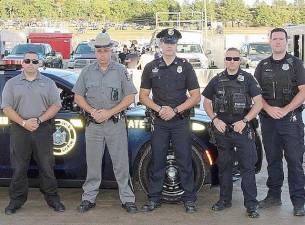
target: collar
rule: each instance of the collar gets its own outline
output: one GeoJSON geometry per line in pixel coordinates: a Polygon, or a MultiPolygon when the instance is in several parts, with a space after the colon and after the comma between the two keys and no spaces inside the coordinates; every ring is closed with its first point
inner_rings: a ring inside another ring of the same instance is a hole
{"type": "Polygon", "coordinates": [[[168,65],[166,64],[162,56],[158,61],[158,64],[159,68],[163,68],[170,67],[172,65],[177,65],[179,63],[178,60],[177,56],[176,56],[172,63],[168,65]]]}
{"type": "MultiPolygon", "coordinates": [[[[21,73],[20,80],[27,80],[25,74],[23,70],[21,73]]],[[[39,71],[37,71],[37,75],[35,79],[32,81],[36,80],[40,80],[41,79],[41,75],[39,71]]]]}
{"type": "Polygon", "coordinates": [[[235,74],[233,75],[228,74],[227,68],[226,70],[225,68],[224,74],[229,77],[235,77],[239,74],[241,73],[241,69],[239,68],[235,74]]]}
{"type": "MultiPolygon", "coordinates": [[[[107,71],[114,68],[114,66],[115,62],[112,60],[111,60],[109,65],[108,66],[107,70],[105,71],[107,71]]],[[[94,64],[94,69],[99,70],[97,71],[101,71],[100,68],[99,64],[97,61],[95,65],[94,64]]]]}
{"type": "Polygon", "coordinates": [[[285,56],[283,56],[285,57],[279,60],[277,60],[273,59],[273,53],[270,57],[271,64],[272,63],[280,63],[284,62],[287,58],[288,57],[288,53],[286,52],[285,56]]]}

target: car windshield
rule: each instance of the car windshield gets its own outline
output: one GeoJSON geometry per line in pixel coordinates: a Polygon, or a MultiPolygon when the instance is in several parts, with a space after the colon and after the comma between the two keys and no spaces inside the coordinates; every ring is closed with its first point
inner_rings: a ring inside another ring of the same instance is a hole
{"type": "Polygon", "coordinates": [[[25,54],[27,52],[36,52],[37,54],[44,55],[44,49],[42,45],[25,44],[21,44],[23,45],[19,45],[15,46],[13,50],[12,49],[12,54],[25,54]]]}
{"type": "Polygon", "coordinates": [[[260,54],[266,55],[270,55],[272,51],[271,47],[270,45],[266,43],[267,44],[250,44],[249,47],[249,54],[252,55],[262,55],[260,54]]]}
{"type": "Polygon", "coordinates": [[[88,44],[79,44],[77,48],[76,49],[75,53],[78,54],[90,54],[95,52],[94,48],[88,44]]]}
{"type": "Polygon", "coordinates": [[[180,53],[202,53],[202,50],[199,44],[177,44],[177,52],[180,53]]]}

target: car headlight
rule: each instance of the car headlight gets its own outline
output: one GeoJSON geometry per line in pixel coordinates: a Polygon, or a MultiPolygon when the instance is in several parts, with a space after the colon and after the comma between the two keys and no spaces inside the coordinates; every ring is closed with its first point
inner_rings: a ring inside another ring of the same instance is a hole
{"type": "Polygon", "coordinates": [[[71,124],[75,127],[78,128],[83,128],[83,121],[80,119],[70,119],[71,124]]]}
{"type": "Polygon", "coordinates": [[[0,116],[0,125],[8,125],[9,124],[9,120],[8,117],[4,116],[0,116]]]}
{"type": "Polygon", "coordinates": [[[200,123],[194,122],[192,124],[192,131],[202,131],[206,129],[206,126],[200,123]]]}

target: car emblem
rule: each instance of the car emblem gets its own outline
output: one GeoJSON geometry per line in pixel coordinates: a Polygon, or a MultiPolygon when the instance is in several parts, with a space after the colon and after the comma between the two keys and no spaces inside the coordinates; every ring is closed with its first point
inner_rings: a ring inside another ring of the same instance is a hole
{"type": "Polygon", "coordinates": [[[172,29],[168,29],[168,35],[172,36],[173,34],[174,36],[174,30],[172,29]]]}
{"type": "Polygon", "coordinates": [[[237,78],[238,81],[243,82],[244,80],[244,76],[239,74],[237,78]]]}
{"type": "Polygon", "coordinates": [[[158,73],[159,68],[158,70],[158,68],[153,68],[152,71],[154,73],[158,73]]]}
{"type": "Polygon", "coordinates": [[[289,70],[289,64],[283,64],[282,67],[282,69],[286,71],[289,70]]]}
{"type": "Polygon", "coordinates": [[[54,148],[53,146],[54,151],[53,154],[56,155],[64,155],[71,151],[75,145],[76,141],[76,133],[75,129],[72,125],[72,124],[65,120],[61,119],[55,119],[55,124],[56,130],[53,134],[53,142],[54,148]]]}
{"type": "Polygon", "coordinates": [[[180,73],[182,72],[182,66],[178,66],[177,68],[177,72],[180,73]]]}

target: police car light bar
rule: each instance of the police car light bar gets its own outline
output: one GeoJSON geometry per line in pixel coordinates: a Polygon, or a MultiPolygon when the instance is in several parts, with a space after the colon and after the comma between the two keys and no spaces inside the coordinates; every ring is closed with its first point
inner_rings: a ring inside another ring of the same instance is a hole
{"type": "Polygon", "coordinates": [[[5,60],[0,60],[0,70],[18,70],[22,68],[22,60],[13,60],[3,59],[5,60]]]}

